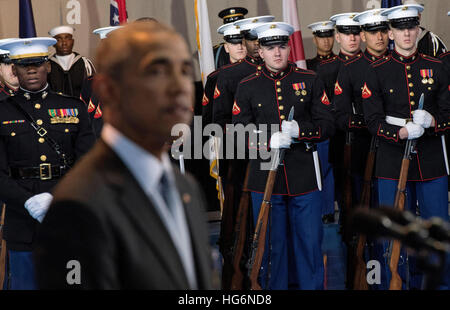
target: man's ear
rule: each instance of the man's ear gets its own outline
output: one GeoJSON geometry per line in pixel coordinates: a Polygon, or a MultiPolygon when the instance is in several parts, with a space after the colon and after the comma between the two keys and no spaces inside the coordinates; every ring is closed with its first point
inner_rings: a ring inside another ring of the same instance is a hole
{"type": "Polygon", "coordinates": [[[100,73],[99,73],[94,76],[93,81],[92,87],[93,91],[103,106],[107,107],[116,105],[120,100],[121,97],[120,92],[120,88],[116,84],[110,77],[100,73]]]}
{"type": "Polygon", "coordinates": [[[388,35],[390,40],[394,40],[393,30],[392,32],[391,28],[388,32],[388,35]]]}
{"type": "Polygon", "coordinates": [[[48,60],[45,64],[47,73],[50,74],[51,72],[51,65],[49,61],[48,60]]]}
{"type": "Polygon", "coordinates": [[[338,32],[335,33],[335,39],[337,43],[338,41],[339,45],[341,43],[340,38],[340,36],[338,32]]]}
{"type": "Polygon", "coordinates": [[[226,41],[224,44],[225,51],[228,53],[229,53],[229,49],[228,44],[226,41]]]}
{"type": "Polygon", "coordinates": [[[17,77],[17,70],[15,65],[13,64],[11,68],[12,72],[14,75],[15,76],[17,77]]]}
{"type": "Polygon", "coordinates": [[[363,30],[360,34],[361,39],[363,42],[367,42],[366,39],[366,35],[364,31],[363,30]]]}

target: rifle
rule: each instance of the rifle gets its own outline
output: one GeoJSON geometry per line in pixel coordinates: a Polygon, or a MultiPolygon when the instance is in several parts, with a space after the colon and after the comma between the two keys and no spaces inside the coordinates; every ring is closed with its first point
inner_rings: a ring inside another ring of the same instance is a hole
{"type": "MultiPolygon", "coordinates": [[[[252,242],[251,250],[251,257],[248,266],[248,272],[251,283],[251,290],[261,290],[261,287],[258,282],[258,276],[261,265],[265,247],[266,235],[269,213],[271,202],[270,202],[278,168],[283,162],[286,149],[274,149],[272,159],[271,166],[266,183],[265,190],[258,217],[252,242]]],[[[292,107],[289,114],[288,121],[292,121],[294,114],[294,107],[292,107]]]]}
{"type": "Polygon", "coordinates": [[[6,270],[5,265],[6,267],[6,242],[3,238],[3,228],[4,224],[5,216],[6,205],[4,204],[3,203],[2,208],[0,222],[0,244],[1,242],[0,251],[0,291],[1,289],[2,291],[5,278],[5,274],[6,270]]]}
{"type": "MultiPolygon", "coordinates": [[[[412,154],[416,154],[416,149],[417,139],[412,140],[407,140],[402,162],[397,190],[394,204],[394,208],[400,211],[403,211],[406,198],[406,186],[410,161],[412,158],[412,154]]],[[[401,242],[395,239],[392,244],[392,249],[390,257],[389,266],[391,273],[391,278],[390,283],[389,290],[401,290],[402,286],[402,280],[398,272],[398,265],[400,254],[401,246],[401,242]]],[[[419,101],[419,105],[418,109],[421,110],[423,109],[424,99],[424,94],[422,93],[419,101]]]]}
{"type": "MultiPolygon", "coordinates": [[[[366,235],[360,233],[358,239],[355,256],[355,267],[353,289],[356,290],[368,290],[368,286],[366,278],[366,263],[364,259],[364,249],[366,241],[366,235]]],[[[369,208],[370,202],[373,170],[374,166],[377,140],[376,137],[372,137],[368,155],[367,157],[365,170],[364,175],[364,181],[359,208],[369,208]]]]}
{"type": "Polygon", "coordinates": [[[231,284],[231,290],[242,290],[243,286],[243,281],[244,277],[241,269],[240,264],[242,257],[247,232],[246,229],[248,210],[250,194],[247,188],[248,183],[248,179],[250,168],[250,164],[248,164],[246,172],[242,194],[240,200],[239,208],[237,214],[237,218],[234,231],[235,239],[233,249],[232,259],[234,272],[232,277],[231,284]]]}

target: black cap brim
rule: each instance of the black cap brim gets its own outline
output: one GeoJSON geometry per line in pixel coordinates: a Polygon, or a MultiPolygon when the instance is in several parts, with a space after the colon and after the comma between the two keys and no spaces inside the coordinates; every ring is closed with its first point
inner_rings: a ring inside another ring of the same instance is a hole
{"type": "Polygon", "coordinates": [[[289,36],[275,36],[271,37],[268,37],[259,39],[259,44],[262,46],[269,46],[283,44],[287,44],[289,41],[289,36]]]}
{"type": "Polygon", "coordinates": [[[392,20],[390,21],[390,25],[392,28],[401,29],[399,30],[406,29],[411,29],[416,27],[420,25],[420,22],[418,17],[411,17],[409,18],[405,18],[392,20]]]}
{"type": "Polygon", "coordinates": [[[240,34],[241,35],[236,35],[224,36],[224,40],[229,43],[236,44],[242,43],[243,39],[244,39],[244,35],[240,34]]]}
{"type": "Polygon", "coordinates": [[[356,35],[360,34],[361,30],[361,27],[359,26],[337,26],[336,29],[337,29],[339,33],[347,34],[348,35],[352,34],[356,35]]]}
{"type": "Polygon", "coordinates": [[[32,58],[13,59],[12,62],[14,64],[23,66],[34,65],[40,65],[48,61],[48,57],[30,57],[32,58]]]}
{"type": "Polygon", "coordinates": [[[333,30],[328,30],[326,31],[317,31],[313,33],[313,35],[321,38],[331,37],[334,36],[335,31],[333,30]]]}
{"type": "Polygon", "coordinates": [[[380,31],[389,30],[389,24],[386,22],[382,23],[373,24],[363,25],[361,29],[367,32],[376,32],[380,31]]]}

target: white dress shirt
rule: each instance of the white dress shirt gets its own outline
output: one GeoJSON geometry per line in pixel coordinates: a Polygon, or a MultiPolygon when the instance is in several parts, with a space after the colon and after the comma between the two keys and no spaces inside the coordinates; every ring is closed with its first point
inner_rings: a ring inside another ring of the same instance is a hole
{"type": "Polygon", "coordinates": [[[167,154],[163,154],[161,161],[126,137],[109,124],[105,123],[101,135],[102,139],[112,148],[130,171],[155,207],[160,217],[173,241],[181,260],[187,276],[189,283],[191,289],[197,289],[197,284],[195,272],[195,267],[189,230],[183,205],[179,194],[175,184],[175,180],[169,158],[167,154]],[[174,216],[169,210],[158,188],[164,170],[176,193],[174,199],[176,202],[174,207],[172,205],[174,216]]]}

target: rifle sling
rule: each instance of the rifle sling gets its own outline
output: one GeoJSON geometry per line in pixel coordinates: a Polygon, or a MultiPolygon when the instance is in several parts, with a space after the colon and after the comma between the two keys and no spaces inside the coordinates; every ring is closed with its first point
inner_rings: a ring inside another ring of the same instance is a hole
{"type": "Polygon", "coordinates": [[[63,163],[70,168],[70,161],[68,157],[62,151],[62,147],[54,139],[50,137],[47,130],[43,127],[37,124],[32,116],[16,101],[14,97],[10,97],[15,106],[26,118],[30,123],[30,124],[36,132],[39,137],[43,138],[56,153],[63,163]]]}

